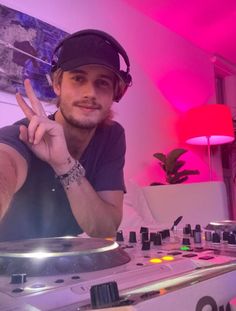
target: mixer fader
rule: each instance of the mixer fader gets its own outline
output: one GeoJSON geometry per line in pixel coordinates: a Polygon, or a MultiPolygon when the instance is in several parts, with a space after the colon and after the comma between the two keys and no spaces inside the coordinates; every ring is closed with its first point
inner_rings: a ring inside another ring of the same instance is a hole
{"type": "Polygon", "coordinates": [[[25,311],[47,310],[70,311],[110,308],[118,309],[125,306],[133,310],[158,310],[162,311],[177,310],[183,311],[216,310],[230,310],[228,302],[236,295],[235,285],[236,273],[236,224],[232,222],[210,223],[205,229],[198,225],[192,226],[188,223],[181,229],[163,229],[142,227],[138,229],[118,231],[115,239],[100,239],[77,237],[68,237],[31,240],[7,243],[0,243],[0,310],[8,311],[12,310],[25,311]]]}

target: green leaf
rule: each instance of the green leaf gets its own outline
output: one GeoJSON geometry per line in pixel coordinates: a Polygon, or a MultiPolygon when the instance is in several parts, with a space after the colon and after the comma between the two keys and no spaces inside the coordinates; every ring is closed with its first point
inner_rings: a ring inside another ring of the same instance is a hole
{"type": "Polygon", "coordinates": [[[167,170],[171,172],[172,170],[173,172],[174,166],[178,158],[183,154],[187,152],[187,150],[179,148],[175,149],[168,153],[166,157],[166,164],[167,170]]]}
{"type": "Polygon", "coordinates": [[[178,172],[180,168],[182,168],[185,163],[185,161],[181,160],[177,160],[173,168],[172,173],[174,173],[174,174],[178,172]]]}
{"type": "Polygon", "coordinates": [[[162,153],[156,153],[152,155],[159,160],[164,163],[166,163],[166,155],[162,153]]]}

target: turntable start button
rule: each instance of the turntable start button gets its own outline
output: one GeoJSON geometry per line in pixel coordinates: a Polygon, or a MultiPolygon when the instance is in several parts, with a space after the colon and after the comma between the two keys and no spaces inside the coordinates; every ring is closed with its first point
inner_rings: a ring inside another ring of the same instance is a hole
{"type": "Polygon", "coordinates": [[[26,282],[27,281],[26,276],[26,274],[24,273],[20,273],[22,274],[12,274],[11,277],[11,282],[9,283],[14,284],[21,284],[26,282]]]}

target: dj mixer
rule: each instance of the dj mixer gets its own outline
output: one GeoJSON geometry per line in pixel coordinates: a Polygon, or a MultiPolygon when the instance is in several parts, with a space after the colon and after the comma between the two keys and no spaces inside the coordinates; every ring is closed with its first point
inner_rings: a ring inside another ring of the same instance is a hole
{"type": "Polygon", "coordinates": [[[40,239],[0,243],[0,311],[78,311],[98,309],[116,310],[185,311],[225,311],[234,311],[233,299],[236,295],[236,223],[223,221],[216,223],[210,223],[205,229],[198,225],[194,227],[188,224],[178,231],[175,226],[171,229],[164,229],[142,227],[138,230],[126,231],[118,231],[115,239],[99,239],[83,237],[71,237],[40,239]]]}

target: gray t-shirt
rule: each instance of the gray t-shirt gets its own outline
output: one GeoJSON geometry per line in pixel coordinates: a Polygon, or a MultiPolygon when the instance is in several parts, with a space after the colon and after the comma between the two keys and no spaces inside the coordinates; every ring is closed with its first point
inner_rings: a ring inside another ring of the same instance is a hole
{"type": "MultiPolygon", "coordinates": [[[[27,124],[28,120],[24,119],[12,125],[0,129],[0,143],[4,143],[9,145],[16,149],[26,160],[29,166],[27,178],[23,186],[14,196],[10,206],[0,225],[0,241],[14,240],[71,235],[76,235],[82,232],[73,215],[65,192],[59,181],[55,178],[55,174],[52,168],[45,162],[39,159],[28,149],[26,145],[19,140],[19,124],[27,124]]],[[[96,191],[111,190],[120,190],[125,191],[123,171],[126,146],[124,128],[118,123],[113,121],[109,124],[104,124],[98,127],[92,139],[81,157],[80,162],[86,170],[86,177],[89,181],[96,191]]]]}

